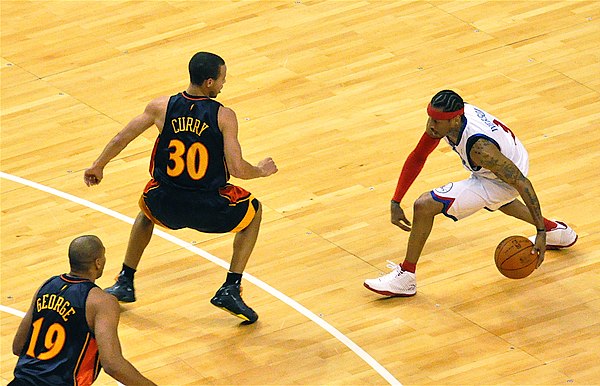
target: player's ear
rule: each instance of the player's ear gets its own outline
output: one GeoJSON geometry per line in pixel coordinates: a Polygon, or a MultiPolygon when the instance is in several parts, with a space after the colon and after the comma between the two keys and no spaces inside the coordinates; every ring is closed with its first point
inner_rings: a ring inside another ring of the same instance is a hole
{"type": "Polygon", "coordinates": [[[459,125],[463,122],[461,117],[463,116],[459,115],[452,118],[452,122],[453,126],[459,125]]]}

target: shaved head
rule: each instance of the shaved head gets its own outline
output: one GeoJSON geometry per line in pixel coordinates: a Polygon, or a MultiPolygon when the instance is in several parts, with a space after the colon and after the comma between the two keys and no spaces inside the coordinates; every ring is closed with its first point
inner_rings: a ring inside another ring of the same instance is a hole
{"type": "Polygon", "coordinates": [[[89,270],[96,259],[102,257],[105,249],[101,241],[97,236],[91,235],[85,235],[75,238],[70,244],[68,253],[71,270],[75,272],[85,272],[89,270]]]}

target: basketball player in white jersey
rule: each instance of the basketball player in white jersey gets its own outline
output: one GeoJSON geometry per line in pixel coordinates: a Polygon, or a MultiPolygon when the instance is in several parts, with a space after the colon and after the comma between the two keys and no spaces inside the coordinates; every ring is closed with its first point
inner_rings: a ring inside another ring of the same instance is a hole
{"type": "Polygon", "coordinates": [[[391,223],[410,233],[405,259],[402,264],[390,263],[389,268],[393,268],[392,272],[379,278],[365,280],[364,286],[372,291],[385,296],[412,296],[416,294],[416,265],[433,225],[434,217],[440,213],[457,221],[485,208],[491,211],[497,210],[536,226],[536,235],[530,238],[534,244],[533,252],[538,254],[537,268],[543,262],[545,250],[571,247],[577,241],[577,234],[563,222],[544,218],[534,189],[527,176],[529,164],[527,151],[509,128],[492,115],[472,105],[465,103],[458,94],[450,90],[442,90],[433,97],[427,109],[428,117],[426,130],[417,146],[408,157],[403,167],[391,205],[391,223]],[[435,149],[442,138],[457,152],[465,168],[472,173],[469,179],[448,184],[421,195],[414,203],[413,225],[406,217],[400,205],[402,198],[421,170],[429,154],[435,149]]]}

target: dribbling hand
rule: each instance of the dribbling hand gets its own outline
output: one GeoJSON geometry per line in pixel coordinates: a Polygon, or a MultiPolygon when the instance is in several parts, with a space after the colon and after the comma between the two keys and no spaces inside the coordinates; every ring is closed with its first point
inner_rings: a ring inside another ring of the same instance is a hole
{"type": "Polygon", "coordinates": [[[392,201],[391,204],[391,222],[400,228],[405,231],[411,231],[411,223],[406,217],[399,203],[392,201]]]}
{"type": "Polygon", "coordinates": [[[544,260],[544,258],[546,247],[546,232],[538,232],[536,235],[534,246],[532,250],[532,254],[538,253],[538,261],[536,267],[537,268],[541,265],[544,260]]]}

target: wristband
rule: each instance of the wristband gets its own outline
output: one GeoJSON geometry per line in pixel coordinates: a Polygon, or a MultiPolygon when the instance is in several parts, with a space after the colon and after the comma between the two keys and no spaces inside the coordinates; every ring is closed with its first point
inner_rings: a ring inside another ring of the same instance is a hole
{"type": "Polygon", "coordinates": [[[546,231],[545,227],[544,229],[540,229],[536,228],[536,229],[538,233],[541,232],[546,232],[546,231]]]}

